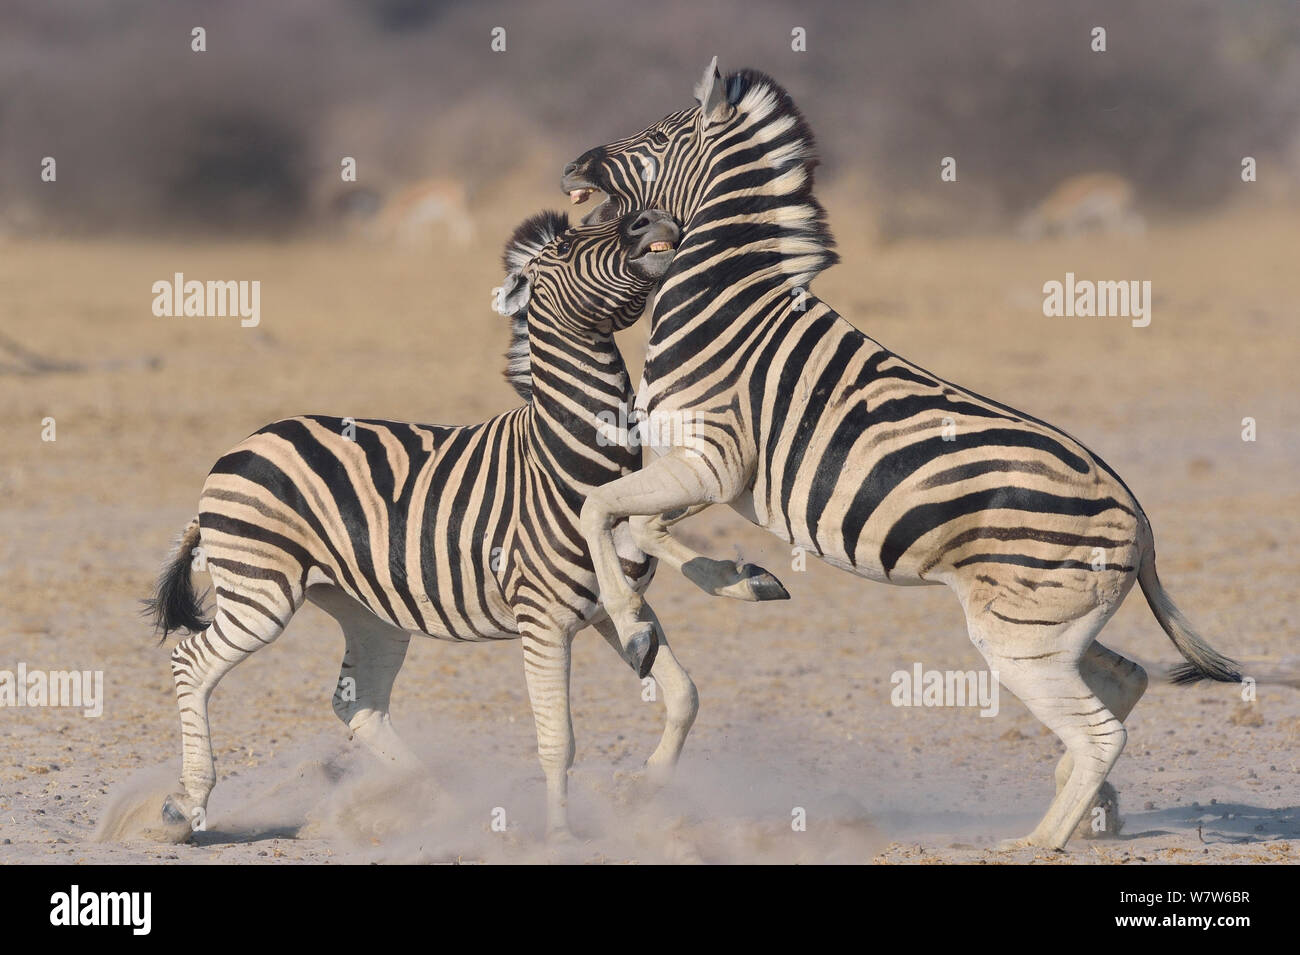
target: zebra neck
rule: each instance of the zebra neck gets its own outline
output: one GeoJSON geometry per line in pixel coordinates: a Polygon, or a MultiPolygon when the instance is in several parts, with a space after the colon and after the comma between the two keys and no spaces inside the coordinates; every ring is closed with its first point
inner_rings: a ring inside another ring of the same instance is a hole
{"type": "Polygon", "coordinates": [[[670,276],[660,291],[652,317],[646,364],[662,351],[690,340],[696,351],[714,350],[714,344],[732,337],[743,327],[761,326],[782,321],[788,311],[805,311],[816,300],[805,286],[793,280],[791,270],[801,267],[766,240],[729,248],[722,255],[713,240],[705,240],[693,248],[684,246],[673,266],[685,254],[689,261],[714,263],[703,269],[687,269],[682,275],[670,276]]]}
{"type": "MultiPolygon", "coordinates": [[[[784,341],[801,337],[810,325],[836,326],[849,324],[830,307],[810,293],[793,294],[787,282],[774,279],[749,281],[739,288],[729,289],[724,297],[707,300],[675,326],[673,334],[664,334],[662,327],[652,332],[642,374],[642,392],[638,398],[649,411],[667,399],[672,406],[682,399],[693,402],[705,394],[711,404],[725,404],[756,366],[770,362],[771,355],[782,350],[784,341]]],[[[853,330],[865,343],[870,340],[853,330]]]]}
{"type": "Polygon", "coordinates": [[[724,206],[730,213],[725,221],[710,222],[711,203],[696,215],[657,296],[651,322],[651,347],[706,324],[716,329],[735,321],[774,320],[779,317],[778,299],[798,310],[812,297],[808,287],[817,274],[837,259],[824,237],[804,228],[818,212],[811,206],[797,205],[793,211],[755,211],[749,215],[734,215],[735,204],[724,206]]]}
{"type": "Polygon", "coordinates": [[[704,149],[699,166],[685,173],[686,181],[667,187],[662,199],[684,225],[684,237],[660,289],[652,320],[652,345],[699,323],[715,325],[720,318],[743,316],[754,301],[775,297],[778,289],[796,302],[805,296],[814,277],[838,260],[823,208],[814,195],[815,146],[812,132],[788,94],[768,77],[756,71],[743,71],[730,78],[740,98],[732,98],[738,119],[704,149]]]}
{"type": "Polygon", "coordinates": [[[533,328],[530,342],[532,399],[526,410],[528,435],[538,459],[563,485],[585,493],[589,487],[597,487],[639,465],[640,453],[629,449],[620,428],[631,413],[633,390],[622,356],[611,336],[594,335],[579,341],[568,330],[561,336],[552,330],[533,328]]]}

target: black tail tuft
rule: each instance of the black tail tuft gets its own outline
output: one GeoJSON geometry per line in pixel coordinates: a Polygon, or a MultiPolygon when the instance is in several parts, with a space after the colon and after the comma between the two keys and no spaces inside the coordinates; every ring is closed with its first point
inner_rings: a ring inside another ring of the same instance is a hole
{"type": "Polygon", "coordinates": [[[144,601],[144,615],[153,617],[155,630],[160,636],[160,643],[173,631],[180,630],[195,633],[205,630],[210,622],[203,618],[202,599],[194,591],[191,578],[191,551],[199,541],[199,525],[196,517],[181,536],[175,552],[165,566],[158,580],[153,597],[144,601]]]}
{"type": "MultiPolygon", "coordinates": [[[[1170,683],[1180,686],[1189,686],[1207,680],[1216,679],[1204,671],[1199,667],[1190,663],[1183,663],[1173,666],[1168,673],[1168,679],[1170,683]]],[[[1238,682],[1230,679],[1226,682],[1238,682]]]]}
{"type": "Polygon", "coordinates": [[[1150,547],[1142,558],[1139,568],[1139,583],[1158,622],[1187,662],[1177,665],[1170,670],[1167,678],[1176,685],[1191,685],[1204,680],[1231,683],[1242,683],[1241,665],[1215,650],[1197,634],[1169,597],[1159,581],[1155,566],[1154,548],[1150,547]]]}

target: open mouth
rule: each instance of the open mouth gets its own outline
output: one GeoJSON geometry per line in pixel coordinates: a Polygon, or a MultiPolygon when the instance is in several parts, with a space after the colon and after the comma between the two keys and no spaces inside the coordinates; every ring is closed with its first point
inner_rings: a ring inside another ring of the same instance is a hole
{"type": "Polygon", "coordinates": [[[583,218],[582,225],[592,224],[613,218],[618,208],[603,191],[600,187],[579,175],[570,175],[563,178],[561,185],[563,190],[567,193],[572,204],[577,205],[587,203],[593,195],[599,194],[604,197],[594,205],[590,212],[583,218]]]}
{"type": "Polygon", "coordinates": [[[643,259],[649,256],[675,252],[677,245],[677,241],[662,240],[658,240],[648,244],[641,252],[631,258],[632,261],[643,259]]]}
{"type": "Polygon", "coordinates": [[[581,174],[575,171],[563,176],[561,183],[561,187],[569,196],[571,203],[575,205],[585,203],[595,192],[600,191],[598,186],[581,174]]]}
{"type": "Polygon", "coordinates": [[[673,221],[666,219],[655,224],[648,233],[641,236],[638,246],[630,260],[640,262],[656,270],[667,267],[667,263],[672,259],[680,242],[681,232],[673,221]]]}

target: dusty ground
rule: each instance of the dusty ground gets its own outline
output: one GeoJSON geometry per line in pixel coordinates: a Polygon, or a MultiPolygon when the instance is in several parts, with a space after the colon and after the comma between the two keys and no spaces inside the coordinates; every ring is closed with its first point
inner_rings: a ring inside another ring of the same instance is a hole
{"type": "MultiPolygon", "coordinates": [[[[0,862],[521,861],[1293,862],[1300,842],[1300,691],[1262,686],[1252,705],[1232,686],[1152,687],[1130,720],[1130,745],[1113,773],[1126,823],[1118,841],[1075,841],[1065,854],[991,852],[993,840],[1024,834],[1047,806],[1059,744],[1007,693],[994,720],[967,709],[894,708],[889,675],[900,668],[979,669],[956,603],[945,589],[894,589],[857,580],[818,564],[794,572],[787,548],[723,510],[687,525],[688,540],[720,556],[739,552],[780,575],[794,596],[788,604],[744,605],[711,599],[665,572],[650,595],[702,695],[701,713],[674,786],[649,798],[631,775],[658,739],[663,709],[641,700],[638,681],[593,633],[579,637],[575,663],[574,845],[550,850],[541,843],[543,790],[517,645],[414,644],[395,691],[395,719],[428,758],[433,786],[390,786],[347,738],[328,706],[343,646],[332,622],[308,607],[279,641],[232,673],[215,694],[213,717],[219,776],[206,831],[185,847],[90,839],[114,799],[126,810],[173,781],[179,766],[178,722],[166,657],[137,611],[172,540],[192,513],[206,470],[225,449],[269,420],[300,411],[471,423],[513,404],[499,373],[507,328],[488,308],[500,242],[519,215],[499,215],[470,249],[403,252],[327,244],[6,244],[0,247],[0,327],[37,354],[96,364],[85,371],[0,376],[0,668],[103,670],[107,700],[98,720],[59,709],[0,709],[0,862]],[[232,318],[154,318],[150,284],[180,270],[190,277],[261,280],[262,325],[242,330],[232,318]],[[43,417],[57,419],[57,441],[40,440],[43,417]],[[807,810],[807,832],[791,831],[793,807],[807,810]],[[495,808],[505,809],[507,832],[490,831],[495,808]]],[[[1153,229],[1144,239],[1055,241],[1028,247],[1006,239],[869,245],[850,196],[827,201],[845,261],[818,281],[818,292],[874,337],[933,371],[1052,421],[1086,441],[1125,477],[1154,521],[1164,582],[1218,649],[1262,662],[1294,655],[1300,555],[1296,381],[1300,226],[1289,211],[1238,211],[1215,220],[1153,229]],[[1151,279],[1156,297],[1151,327],[1135,330],[1125,319],[1043,317],[1041,285],[1072,270],[1081,278],[1151,279]],[[1240,439],[1245,416],[1257,419],[1258,441],[1240,439]]],[[[1150,662],[1177,659],[1139,595],[1132,596],[1103,634],[1106,643],[1150,662]]],[[[628,332],[627,352],[637,354],[646,331],[628,332]]],[[[519,214],[559,199],[544,191],[519,214]]]]}

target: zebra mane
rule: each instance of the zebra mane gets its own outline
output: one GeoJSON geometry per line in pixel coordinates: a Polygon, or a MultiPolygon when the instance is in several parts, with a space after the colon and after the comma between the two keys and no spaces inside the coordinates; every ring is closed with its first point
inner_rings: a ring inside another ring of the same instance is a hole
{"type": "Polygon", "coordinates": [[[722,79],[728,103],[755,122],[754,136],[762,140],[778,140],[782,143],[770,151],[767,157],[782,178],[790,177],[795,186],[783,195],[781,223],[788,231],[781,244],[790,257],[787,267],[791,274],[791,285],[806,287],[817,274],[839,261],[839,255],[833,249],[836,243],[829,229],[826,210],[813,194],[816,168],[819,164],[814,133],[788,92],[766,73],[752,69],[743,69],[722,79]]]}
{"type": "Polygon", "coordinates": [[[503,264],[507,272],[500,295],[498,311],[510,319],[511,338],[506,354],[505,379],[525,401],[531,401],[532,391],[530,349],[527,317],[531,288],[523,273],[546,245],[569,229],[568,215],[559,212],[545,211],[529,218],[519,225],[504,247],[503,264]]]}

